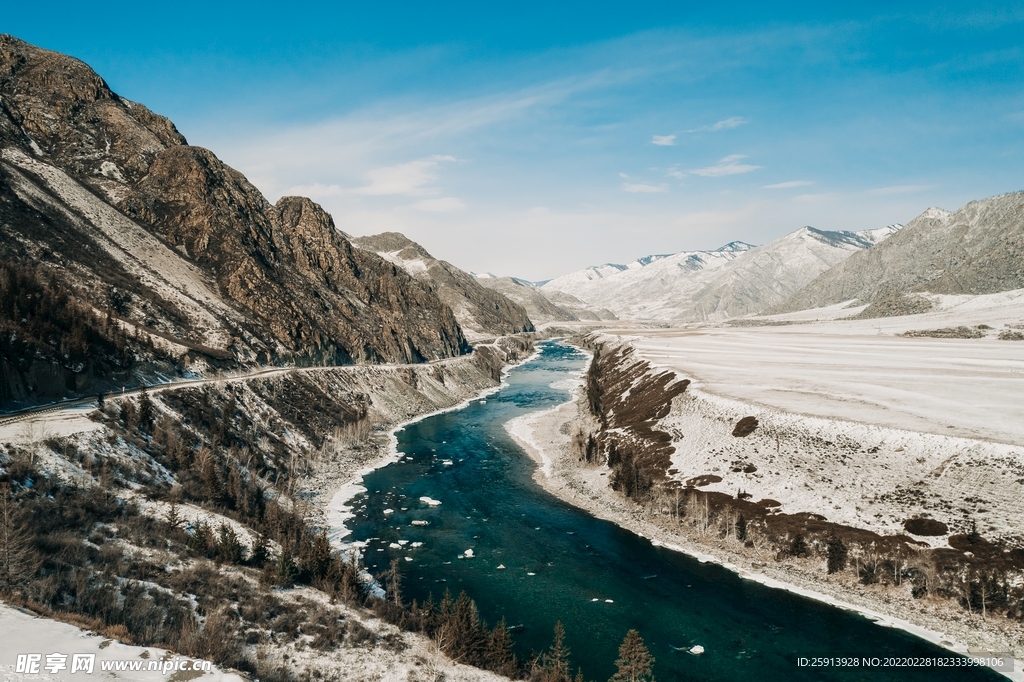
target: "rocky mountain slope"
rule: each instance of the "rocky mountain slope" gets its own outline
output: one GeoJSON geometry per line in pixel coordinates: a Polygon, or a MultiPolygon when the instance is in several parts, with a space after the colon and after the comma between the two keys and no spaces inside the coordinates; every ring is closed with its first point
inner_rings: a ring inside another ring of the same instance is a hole
{"type": "Polygon", "coordinates": [[[733,242],[715,251],[683,252],[667,256],[649,256],[624,266],[611,264],[578,271],[550,281],[542,288],[570,293],[592,305],[607,307],[620,317],[678,321],[716,320],[757,313],[783,300],[819,274],[847,258],[852,253],[867,248],[896,231],[899,225],[878,230],[859,232],[832,232],[805,227],[758,248],[741,242],[733,242]]]}
{"type": "Polygon", "coordinates": [[[939,294],[985,294],[1024,288],[1024,192],[1016,192],[969,203],[954,213],[935,208],[929,209],[910,222],[898,233],[875,248],[855,254],[843,263],[824,273],[776,308],[773,312],[789,312],[831,305],[850,300],[875,303],[873,315],[912,313],[913,303],[906,295],[915,292],[929,292],[939,294]]]}
{"type": "Polygon", "coordinates": [[[0,401],[25,402],[98,390],[110,385],[135,382],[144,368],[165,373],[250,363],[287,362],[306,364],[431,360],[464,353],[470,348],[451,310],[428,287],[374,254],[353,248],[319,206],[304,197],[284,197],[273,206],[241,175],[206,149],[190,146],[170,121],[116,94],[83,62],[0,35],[0,260],[17,266],[5,275],[4,292],[31,297],[31,309],[4,306],[0,401]],[[47,320],[36,320],[38,310],[54,310],[47,320]],[[64,342],[75,335],[74,350],[64,342]]]}
{"type": "Polygon", "coordinates": [[[445,261],[434,258],[423,247],[397,232],[388,232],[375,235],[356,238],[352,242],[360,248],[378,255],[402,269],[417,280],[431,287],[443,302],[452,309],[459,323],[466,332],[476,338],[529,331],[533,331],[533,324],[523,307],[500,293],[483,287],[478,279],[445,261]]]}
{"type": "Polygon", "coordinates": [[[555,290],[547,290],[528,282],[512,277],[489,277],[477,279],[482,286],[497,291],[523,307],[529,315],[530,319],[539,324],[555,321],[597,321],[617,319],[614,313],[606,309],[594,309],[570,294],[555,290]]]}

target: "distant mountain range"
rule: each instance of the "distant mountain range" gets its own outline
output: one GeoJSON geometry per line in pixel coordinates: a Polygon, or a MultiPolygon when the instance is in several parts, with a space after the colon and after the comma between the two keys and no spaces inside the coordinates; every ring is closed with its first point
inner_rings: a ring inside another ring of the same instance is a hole
{"type": "Polygon", "coordinates": [[[569,293],[592,306],[609,309],[619,317],[671,321],[717,320],[758,313],[784,300],[819,275],[856,252],[870,247],[899,230],[900,226],[894,225],[879,229],[859,232],[826,231],[805,227],[763,246],[756,247],[742,242],[732,242],[714,251],[687,251],[666,255],[650,255],[625,265],[609,264],[587,268],[547,281],[540,291],[569,293]]]}
{"type": "Polygon", "coordinates": [[[512,277],[477,276],[480,284],[496,291],[523,306],[533,321],[538,324],[560,321],[608,321],[618,319],[610,310],[592,307],[570,294],[554,290],[547,290],[540,287],[538,283],[512,277]]]}
{"type": "Polygon", "coordinates": [[[823,273],[798,292],[774,308],[773,312],[788,312],[837,304],[846,301],[874,304],[867,314],[881,316],[920,310],[913,302],[900,302],[910,294],[925,292],[944,294],[985,294],[1024,288],[1024,192],[1015,192],[969,203],[953,213],[937,208],[928,209],[895,235],[872,248],[852,255],[848,259],[823,273]]]}

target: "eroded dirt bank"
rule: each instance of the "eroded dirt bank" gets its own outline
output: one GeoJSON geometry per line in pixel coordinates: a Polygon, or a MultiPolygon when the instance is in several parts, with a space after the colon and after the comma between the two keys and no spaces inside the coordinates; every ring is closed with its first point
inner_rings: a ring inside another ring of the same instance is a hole
{"type": "Polygon", "coordinates": [[[985,482],[991,478],[1016,487],[1022,456],[1012,447],[782,413],[691,390],[685,377],[652,367],[617,339],[595,335],[574,339],[596,354],[571,403],[509,423],[509,430],[543,465],[536,475],[541,484],[568,501],[652,539],[722,563],[757,580],[775,581],[876,615],[947,646],[1024,653],[1024,628],[1021,623],[1024,553],[1013,531],[1020,528],[1021,498],[985,482]]]}

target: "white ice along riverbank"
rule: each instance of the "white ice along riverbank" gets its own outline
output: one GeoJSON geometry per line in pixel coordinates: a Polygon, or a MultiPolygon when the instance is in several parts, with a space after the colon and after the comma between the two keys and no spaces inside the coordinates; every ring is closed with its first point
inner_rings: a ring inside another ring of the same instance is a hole
{"type": "Polygon", "coordinates": [[[352,479],[341,486],[332,496],[325,509],[328,538],[334,548],[343,550],[352,548],[354,544],[345,542],[345,538],[352,533],[346,523],[355,516],[353,509],[353,499],[368,491],[363,484],[365,476],[380,468],[396,462],[403,456],[398,449],[398,433],[408,426],[433,416],[463,409],[474,402],[496,393],[506,386],[508,373],[515,367],[528,363],[538,357],[541,352],[540,348],[536,348],[531,354],[520,362],[508,364],[502,368],[499,383],[463,400],[455,405],[418,415],[398,424],[388,432],[388,447],[385,454],[374,463],[358,471],[352,479]]]}

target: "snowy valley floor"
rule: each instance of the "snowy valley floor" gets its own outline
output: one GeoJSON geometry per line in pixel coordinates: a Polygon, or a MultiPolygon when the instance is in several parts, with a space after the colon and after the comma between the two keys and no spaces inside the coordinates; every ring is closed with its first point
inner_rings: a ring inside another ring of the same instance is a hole
{"type": "MultiPolygon", "coordinates": [[[[1024,320],[1023,296],[986,307],[973,300],[976,315],[938,313],[880,320],[811,322],[778,326],[687,329],[620,329],[600,335],[599,343],[632,345],[640,359],[694,381],[657,426],[673,437],[672,478],[682,482],[708,475],[722,478],[700,489],[777,500],[785,513],[811,512],[834,522],[889,535],[904,533],[903,521],[922,515],[948,523],[948,535],[913,539],[943,547],[949,534],[968,532],[972,523],[984,537],[1020,546],[1024,516],[1024,425],[1019,406],[1024,403],[1024,343],[994,338],[962,339],[908,338],[895,335],[910,330],[985,323],[996,328],[1024,320]],[[755,415],[760,426],[746,439],[731,436],[738,418],[755,415]]],[[[699,532],[662,511],[643,507],[610,490],[608,467],[582,466],[571,451],[571,433],[592,426],[580,385],[573,402],[508,423],[508,430],[538,462],[537,481],[563,499],[653,540],[723,564],[748,577],[858,610],[881,622],[906,629],[957,651],[1013,651],[1019,661],[1024,655],[1024,628],[1019,621],[967,612],[951,600],[912,598],[909,586],[860,585],[851,571],[827,576],[823,558],[776,560],[774,551],[699,532]]]]}

